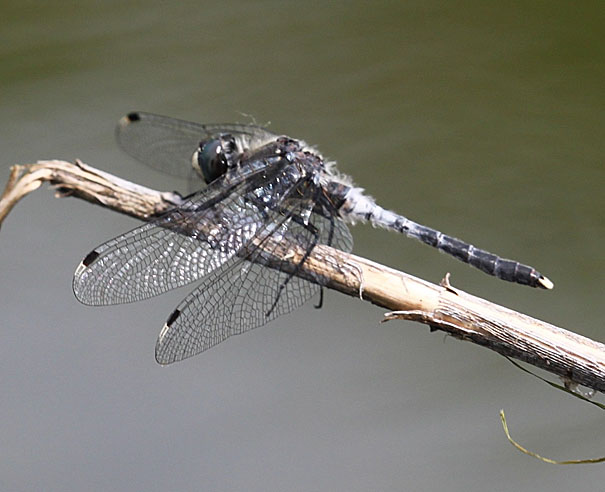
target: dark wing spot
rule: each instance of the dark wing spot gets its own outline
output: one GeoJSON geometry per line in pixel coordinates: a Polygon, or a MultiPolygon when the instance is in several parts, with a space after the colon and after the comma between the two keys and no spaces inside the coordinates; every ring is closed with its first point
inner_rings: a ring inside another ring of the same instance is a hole
{"type": "Polygon", "coordinates": [[[140,120],[141,118],[140,114],[137,112],[132,112],[127,115],[127,119],[131,122],[135,122],[140,120]]]}
{"type": "Polygon", "coordinates": [[[176,320],[180,315],[181,314],[180,310],[176,309],[172,312],[166,323],[166,326],[170,327],[176,320]]]}
{"type": "Polygon", "coordinates": [[[83,259],[82,264],[86,267],[87,267],[92,263],[99,257],[99,253],[95,250],[93,250],[83,259]]]}

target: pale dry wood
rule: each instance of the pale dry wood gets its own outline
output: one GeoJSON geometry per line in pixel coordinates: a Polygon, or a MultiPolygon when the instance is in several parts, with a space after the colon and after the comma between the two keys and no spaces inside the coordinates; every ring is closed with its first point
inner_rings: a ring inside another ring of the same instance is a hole
{"type": "Polygon", "coordinates": [[[46,181],[57,189],[57,196],[76,196],[90,202],[95,203],[131,216],[145,220],[180,203],[182,198],[177,194],[169,192],[160,192],[135,184],[89,166],[78,160],[74,163],[59,160],[39,161],[34,164],[16,165],[12,167],[9,179],[0,200],[0,226],[8,214],[20,199],[38,188],[46,181]]]}
{"type": "MultiPolygon", "coordinates": [[[[458,338],[485,346],[501,354],[521,360],[560,376],[569,384],[578,384],[605,393],[605,345],[574,333],[473,296],[452,287],[447,278],[438,286],[363,258],[321,245],[316,247],[300,269],[291,270],[298,275],[349,295],[356,296],[395,312],[387,314],[386,319],[402,318],[427,324],[434,330],[442,330],[458,338]]],[[[20,199],[47,181],[58,190],[58,196],[75,196],[137,218],[147,220],[180,203],[182,198],[176,193],[159,192],[128,182],[79,162],[73,163],[55,160],[20,166],[14,166],[4,193],[0,199],[0,224],[12,208],[20,199]]],[[[281,259],[272,260],[264,256],[262,260],[271,268],[274,260],[282,269],[285,261],[295,266],[305,251],[280,250],[281,259]]],[[[274,252],[279,245],[271,244],[266,248],[274,252]]]]}

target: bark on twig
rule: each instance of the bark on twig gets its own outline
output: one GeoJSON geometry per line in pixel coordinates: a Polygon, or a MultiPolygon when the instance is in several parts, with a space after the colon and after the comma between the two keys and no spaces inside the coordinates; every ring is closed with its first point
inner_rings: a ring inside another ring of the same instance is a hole
{"type": "MultiPolygon", "coordinates": [[[[325,286],[351,296],[356,296],[395,312],[387,314],[386,319],[400,318],[427,324],[431,329],[444,331],[460,339],[471,341],[504,355],[518,359],[555,374],[571,384],[579,384],[605,393],[605,345],[555,326],[489,302],[453,288],[446,279],[438,286],[360,257],[322,245],[317,246],[297,274],[313,281],[320,277],[325,286]]],[[[182,198],[176,193],[161,192],[140,186],[95,169],[78,161],[74,164],[55,160],[13,167],[5,190],[0,200],[0,225],[17,202],[45,182],[50,183],[57,191],[57,196],[75,196],[142,220],[147,220],[179,204],[182,198]]],[[[302,251],[284,251],[284,258],[295,264],[302,251]]]]}
{"type": "Polygon", "coordinates": [[[57,190],[56,197],[74,196],[136,218],[146,220],[180,203],[182,198],[177,194],[170,192],[160,192],[135,184],[89,166],[78,160],[74,163],[57,160],[39,161],[34,164],[14,165],[4,191],[0,199],[0,227],[8,214],[20,199],[38,188],[45,182],[49,183],[57,190]]]}

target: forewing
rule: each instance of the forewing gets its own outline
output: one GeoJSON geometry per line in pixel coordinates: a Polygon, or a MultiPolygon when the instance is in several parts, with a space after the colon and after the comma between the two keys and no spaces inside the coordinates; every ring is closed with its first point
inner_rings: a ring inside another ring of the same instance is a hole
{"type": "MultiPolygon", "coordinates": [[[[245,258],[235,257],[203,279],[202,283],[182,301],[172,314],[160,333],[156,346],[156,360],[164,365],[193,356],[219,343],[232,335],[239,334],[263,325],[272,320],[297,308],[319,291],[319,285],[292,275],[289,270],[283,269],[276,265],[269,267],[258,262],[268,251],[257,249],[245,258]]],[[[282,248],[311,249],[318,239],[304,226],[288,221],[279,228],[267,234],[282,248]]],[[[319,231],[319,243],[326,244],[332,235],[332,245],[347,250],[352,249],[352,238],[346,225],[338,219],[331,220],[313,214],[310,221],[319,231]]],[[[260,241],[265,245],[271,241],[260,241]]]]}
{"type": "Polygon", "coordinates": [[[244,148],[254,148],[277,137],[264,128],[249,124],[200,124],[143,112],[135,112],[129,114],[121,119],[116,128],[116,139],[121,148],[137,160],[157,170],[182,178],[190,178],[192,171],[191,159],[200,142],[227,133],[232,134],[244,148]]]}
{"type": "Polygon", "coordinates": [[[89,305],[107,305],[131,302],[148,298],[187,284],[198,279],[219,267],[239,251],[243,245],[267,226],[265,218],[259,208],[242,198],[250,189],[265,184],[260,170],[244,169],[213,184],[192,196],[181,205],[149,223],[145,224],[102,245],[87,255],[75,272],[73,283],[73,291],[80,302],[89,305]]]}

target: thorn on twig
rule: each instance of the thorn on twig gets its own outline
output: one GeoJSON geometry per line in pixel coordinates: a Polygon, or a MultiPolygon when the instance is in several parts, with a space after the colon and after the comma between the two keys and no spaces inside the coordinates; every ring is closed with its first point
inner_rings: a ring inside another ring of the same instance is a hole
{"type": "Polygon", "coordinates": [[[444,288],[448,291],[456,295],[458,295],[458,294],[457,290],[453,288],[450,282],[450,276],[451,276],[449,272],[447,272],[444,277],[440,282],[439,285],[444,288]]]}

